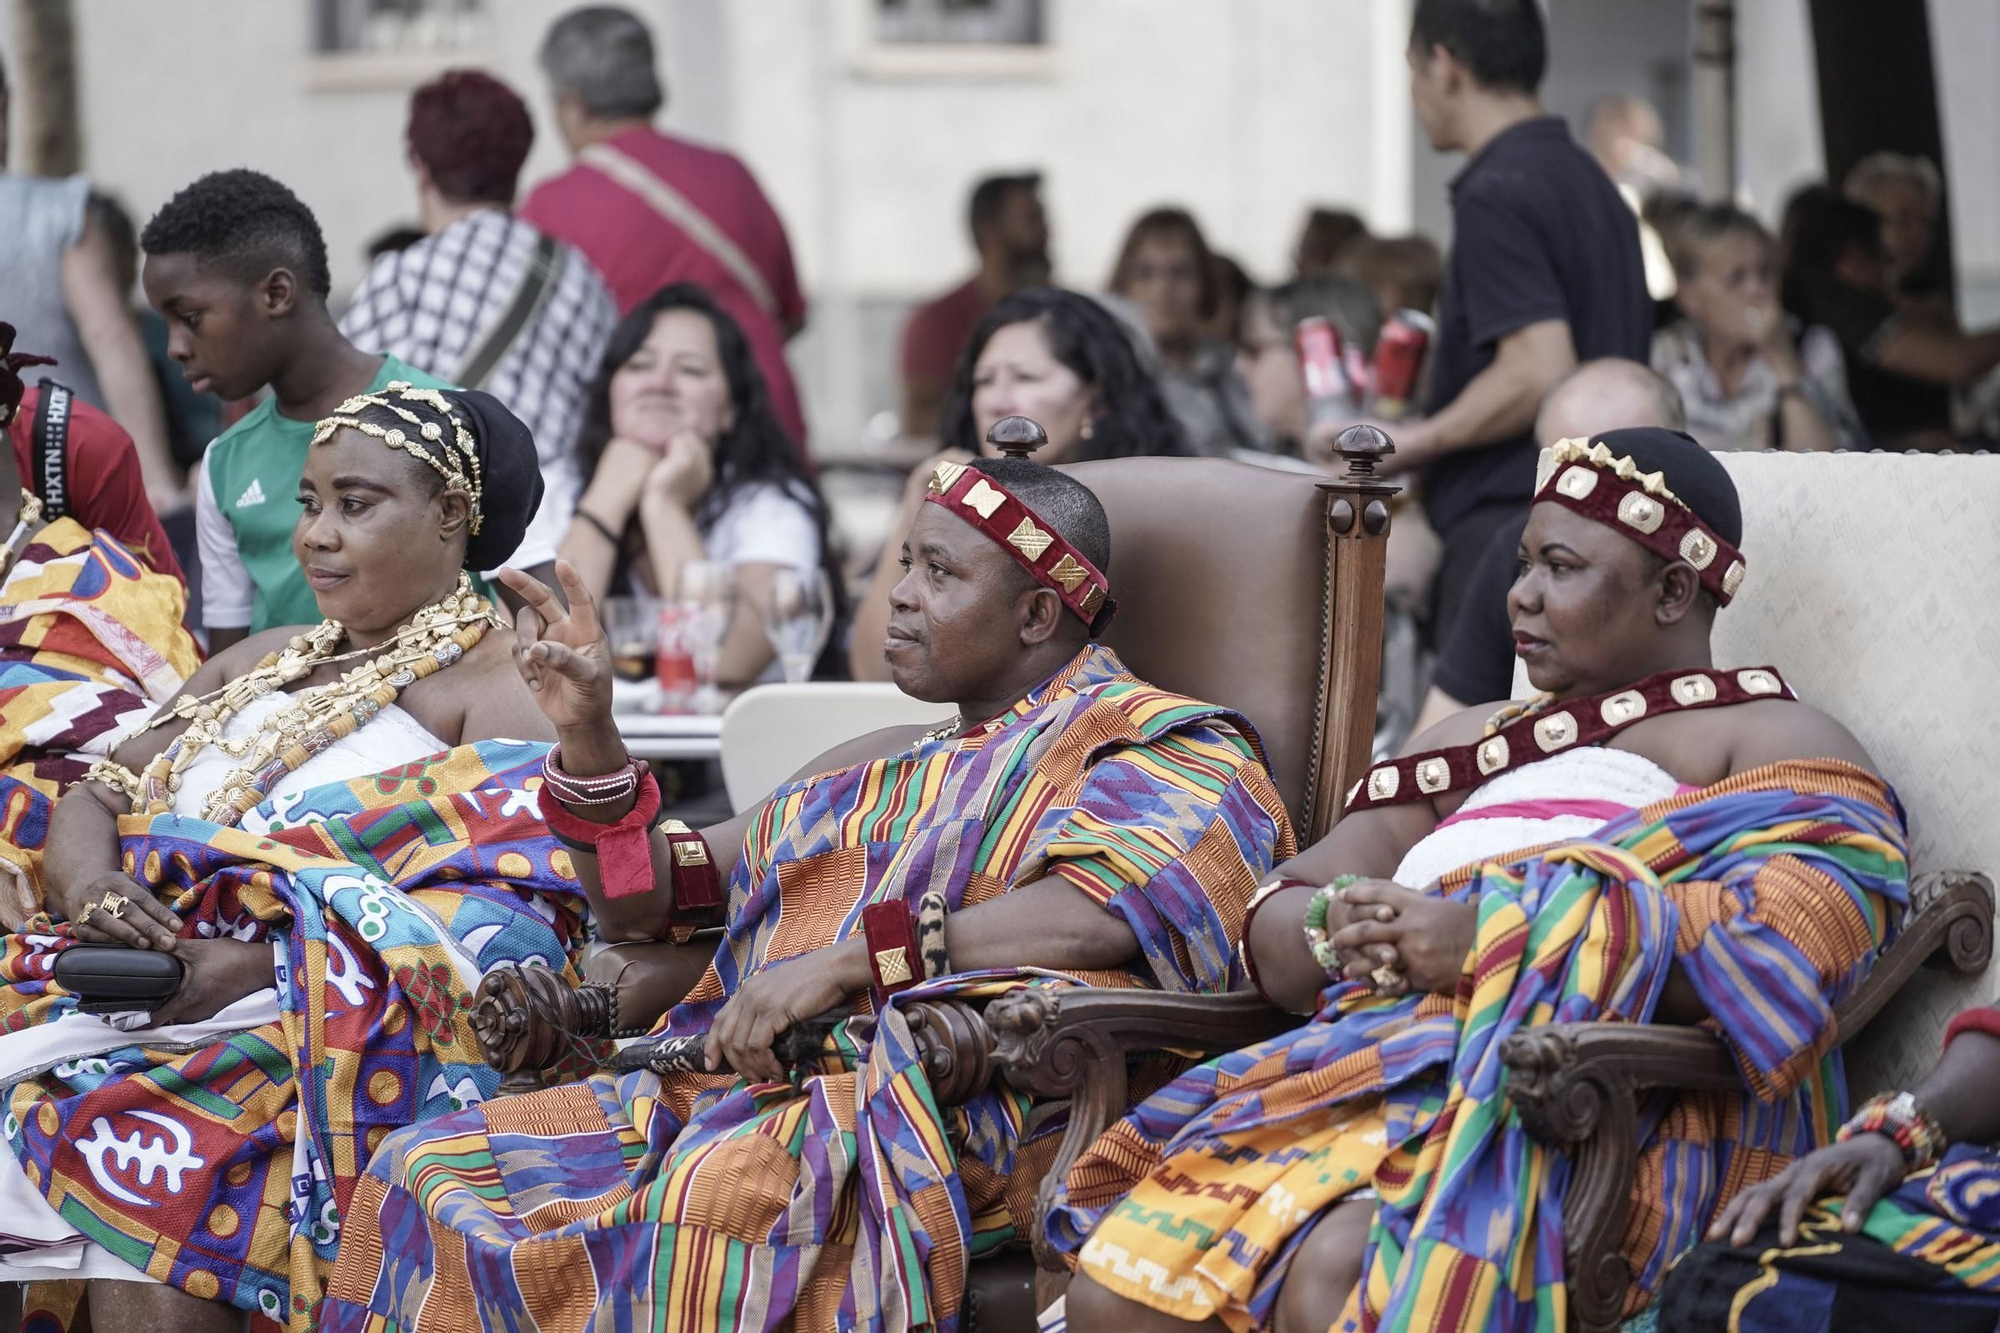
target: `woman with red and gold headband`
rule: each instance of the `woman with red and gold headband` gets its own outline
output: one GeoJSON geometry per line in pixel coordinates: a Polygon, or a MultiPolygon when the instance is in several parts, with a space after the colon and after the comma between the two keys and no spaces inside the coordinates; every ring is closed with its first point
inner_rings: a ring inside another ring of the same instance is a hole
{"type": "Polygon", "coordinates": [[[1708,1026],[1730,1044],[1745,1082],[1740,1093],[1661,1099],[1641,1113],[1640,1166],[1625,1243],[1637,1309],[1731,1189],[1808,1152],[1844,1115],[1832,1013],[1900,922],[1908,880],[1901,809],[1859,745],[1838,723],[1797,700],[1771,666],[1719,667],[1710,656],[1710,623],[1748,577],[1736,491],[1720,463],[1685,434],[1646,427],[1561,443],[1545,455],[1509,601],[1517,651],[1538,694],[1531,702],[1474,708],[1447,720],[1362,777],[1335,832],[1281,869],[1253,902],[1244,947],[1247,975],[1272,1002],[1312,1018],[1298,1030],[1192,1070],[1110,1129],[1067,1177],[1066,1202],[1046,1220],[1051,1239],[1078,1258],[1066,1314],[1077,1333],[1188,1329],[1532,1329],[1560,1322],[1566,1307],[1560,1223],[1569,1170],[1506,1115],[1500,1041],[1530,1024],[1601,1019],[1708,1026]]]}

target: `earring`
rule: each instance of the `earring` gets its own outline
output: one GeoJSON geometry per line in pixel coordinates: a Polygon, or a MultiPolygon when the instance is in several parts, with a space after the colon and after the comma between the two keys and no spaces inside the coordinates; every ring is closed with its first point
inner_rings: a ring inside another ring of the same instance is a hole
{"type": "Polygon", "coordinates": [[[1094,425],[1091,419],[1087,418],[1083,424],[1080,433],[1080,439],[1088,441],[1094,438],[1094,425]]]}

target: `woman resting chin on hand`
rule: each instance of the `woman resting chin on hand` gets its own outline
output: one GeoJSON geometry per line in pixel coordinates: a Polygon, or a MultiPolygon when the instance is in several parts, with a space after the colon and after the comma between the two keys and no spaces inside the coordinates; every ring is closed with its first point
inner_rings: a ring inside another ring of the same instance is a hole
{"type": "Polygon", "coordinates": [[[776,569],[825,570],[837,599],[843,583],[830,551],[827,506],[769,405],[765,383],[738,325],[697,286],[676,283],[633,310],[612,333],[601,377],[590,393],[577,455],[588,482],[561,551],[594,599],[641,589],[668,603],[680,598],[682,567],[694,560],[731,565],[735,572],[735,609],[718,656],[717,679],[723,685],[751,684],[777,670],[762,614],[776,569]]]}

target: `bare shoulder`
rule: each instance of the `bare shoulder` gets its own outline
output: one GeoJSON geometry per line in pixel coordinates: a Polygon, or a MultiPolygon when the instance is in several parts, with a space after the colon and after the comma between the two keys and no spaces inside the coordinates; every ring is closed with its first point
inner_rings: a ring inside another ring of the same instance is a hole
{"type": "Polygon", "coordinates": [[[1734,773],[1787,760],[1831,759],[1844,761],[1877,773],[1876,763],[1845,725],[1825,712],[1795,699],[1765,699],[1726,710],[1732,714],[1730,772],[1734,773]]]}
{"type": "Polygon", "coordinates": [[[1407,741],[1400,754],[1407,756],[1471,744],[1483,738],[1486,724],[1499,710],[1508,705],[1506,700],[1466,708],[1445,718],[1407,741]]]}
{"type": "Polygon", "coordinates": [[[461,744],[500,738],[534,741],[554,741],[555,733],[513,661],[514,636],[511,630],[495,629],[484,635],[448,673],[441,673],[441,678],[448,678],[464,709],[459,740],[461,744]]]}

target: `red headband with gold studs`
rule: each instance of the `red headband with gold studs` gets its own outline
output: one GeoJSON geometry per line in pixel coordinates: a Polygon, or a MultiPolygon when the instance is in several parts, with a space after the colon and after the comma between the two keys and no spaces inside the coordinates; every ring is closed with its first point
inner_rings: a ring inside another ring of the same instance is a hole
{"type": "Polygon", "coordinates": [[[938,504],[983,533],[1040,582],[1059,596],[1065,606],[1089,627],[1094,625],[1101,610],[1110,605],[1108,579],[1091,561],[992,478],[966,464],[940,461],[929,483],[925,501],[938,504]]]}
{"type": "Polygon", "coordinates": [[[1641,473],[1630,457],[1618,457],[1605,444],[1592,445],[1581,439],[1566,439],[1543,451],[1533,500],[1558,503],[1625,536],[1670,561],[1684,561],[1696,570],[1702,583],[1723,606],[1729,604],[1742,584],[1746,569],[1742,553],[1716,533],[1666,487],[1662,473],[1641,473]]]}

